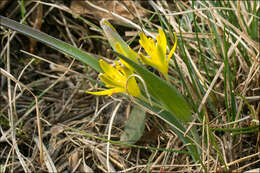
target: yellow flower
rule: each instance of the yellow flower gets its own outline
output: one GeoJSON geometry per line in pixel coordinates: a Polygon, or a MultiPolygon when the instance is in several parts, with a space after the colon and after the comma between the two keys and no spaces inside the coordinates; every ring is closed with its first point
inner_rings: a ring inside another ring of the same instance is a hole
{"type": "Polygon", "coordinates": [[[128,79],[129,76],[133,74],[126,66],[122,66],[118,62],[115,67],[114,67],[103,60],[99,61],[101,67],[104,72],[105,73],[99,75],[99,77],[104,84],[111,89],[106,89],[108,90],[94,92],[86,91],[86,93],[97,95],[111,95],[114,93],[127,93],[127,92],[131,95],[136,97],[140,97],[141,93],[137,83],[134,77],[128,79]],[[127,84],[127,89],[126,86],[126,82],[127,84]]]}
{"type": "Polygon", "coordinates": [[[159,34],[156,38],[157,43],[156,44],[152,38],[147,38],[144,33],[140,33],[140,38],[139,42],[141,46],[142,46],[149,56],[150,57],[147,57],[142,54],[140,54],[140,58],[142,62],[155,68],[159,71],[167,78],[168,78],[168,67],[170,59],[174,52],[176,48],[177,44],[177,39],[175,33],[174,34],[175,38],[175,42],[173,47],[168,55],[169,56],[166,56],[167,46],[167,42],[166,37],[163,31],[164,30],[159,29],[159,34]]]}

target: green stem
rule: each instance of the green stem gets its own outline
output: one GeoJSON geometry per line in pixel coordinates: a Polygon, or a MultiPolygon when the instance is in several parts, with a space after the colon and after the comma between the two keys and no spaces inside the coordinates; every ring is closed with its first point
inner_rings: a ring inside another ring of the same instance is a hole
{"type": "Polygon", "coordinates": [[[161,109],[165,110],[167,108],[165,108],[161,105],[155,102],[150,99],[150,100],[145,97],[142,95],[138,98],[144,101],[152,106],[155,106],[161,109]]]}
{"type": "Polygon", "coordinates": [[[168,73],[166,74],[164,74],[164,76],[168,84],[170,84],[170,79],[168,73]]]}

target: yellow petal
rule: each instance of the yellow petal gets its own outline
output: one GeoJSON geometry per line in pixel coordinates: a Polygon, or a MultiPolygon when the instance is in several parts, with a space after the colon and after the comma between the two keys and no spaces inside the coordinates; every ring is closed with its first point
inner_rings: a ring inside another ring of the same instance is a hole
{"type": "Polygon", "coordinates": [[[161,49],[164,59],[166,55],[167,46],[167,42],[165,34],[163,30],[161,29],[159,29],[159,36],[155,37],[157,38],[157,46],[161,49]]]}
{"type": "Polygon", "coordinates": [[[140,97],[141,95],[141,94],[138,84],[137,84],[135,79],[133,78],[135,77],[133,77],[129,79],[127,85],[128,83],[127,88],[127,89],[130,95],[137,97],[140,97]]]}
{"type": "Polygon", "coordinates": [[[117,93],[124,92],[124,89],[120,88],[114,88],[110,89],[106,89],[108,90],[94,92],[86,91],[86,93],[96,95],[107,95],[111,96],[112,94],[117,93]]]}
{"type": "Polygon", "coordinates": [[[142,32],[140,34],[140,38],[139,42],[142,47],[144,48],[147,53],[147,54],[151,56],[156,47],[155,48],[155,44],[152,38],[147,38],[145,34],[142,32]]]}
{"type": "Polygon", "coordinates": [[[123,87],[126,80],[125,77],[118,80],[117,78],[117,80],[113,78],[112,78],[106,74],[103,74],[99,75],[99,77],[100,78],[102,82],[104,82],[107,87],[123,87]]]}
{"type": "Polygon", "coordinates": [[[166,64],[166,56],[167,46],[167,42],[166,37],[162,29],[159,29],[159,34],[156,38],[157,41],[156,54],[155,53],[157,61],[160,61],[162,65],[163,64],[166,64]]]}
{"type": "Polygon", "coordinates": [[[100,66],[106,75],[111,77],[112,78],[117,81],[121,79],[120,78],[122,77],[122,74],[116,69],[114,67],[103,60],[100,60],[99,62],[100,66]]]}
{"type": "Polygon", "coordinates": [[[172,56],[177,46],[177,38],[175,32],[174,35],[174,39],[175,37],[174,45],[169,54],[167,58],[167,64],[169,64],[170,59],[172,56]]]}

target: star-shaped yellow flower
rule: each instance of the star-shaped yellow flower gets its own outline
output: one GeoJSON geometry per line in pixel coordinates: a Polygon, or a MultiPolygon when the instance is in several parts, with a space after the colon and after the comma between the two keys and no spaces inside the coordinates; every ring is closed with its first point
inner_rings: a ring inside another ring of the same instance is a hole
{"type": "Polygon", "coordinates": [[[167,54],[166,56],[167,50],[167,42],[166,37],[162,29],[159,29],[159,35],[156,36],[156,40],[157,42],[156,44],[152,38],[147,38],[145,34],[143,33],[144,32],[140,33],[140,38],[139,42],[149,56],[150,57],[147,57],[142,54],[140,54],[140,58],[143,63],[151,66],[155,68],[159,71],[168,79],[168,67],[170,59],[174,52],[176,48],[177,44],[177,38],[174,32],[175,40],[175,42],[173,47],[167,57],[167,54]]]}
{"type": "Polygon", "coordinates": [[[111,89],[106,89],[108,90],[94,92],[86,91],[86,93],[97,95],[111,95],[114,93],[128,93],[133,96],[137,97],[141,97],[141,93],[137,83],[134,77],[128,79],[129,76],[133,74],[126,66],[122,66],[118,62],[115,67],[114,67],[103,60],[99,61],[101,67],[104,72],[99,75],[99,77],[104,84],[111,89]],[[127,86],[126,88],[126,84],[127,82],[127,86]]]}

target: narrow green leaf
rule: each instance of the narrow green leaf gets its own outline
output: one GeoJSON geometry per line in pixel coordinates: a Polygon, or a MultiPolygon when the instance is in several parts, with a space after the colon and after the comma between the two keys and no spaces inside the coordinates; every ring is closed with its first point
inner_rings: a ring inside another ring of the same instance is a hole
{"type": "Polygon", "coordinates": [[[124,131],[120,137],[120,141],[124,142],[131,145],[131,144],[135,144],[140,138],[143,134],[144,128],[145,128],[145,124],[144,121],[146,116],[146,112],[144,110],[137,106],[134,106],[133,110],[132,110],[128,120],[126,122],[125,126],[124,131]]]}
{"type": "Polygon", "coordinates": [[[102,72],[102,69],[100,68],[98,60],[89,54],[67,43],[53,37],[49,35],[26,25],[21,24],[15,21],[10,19],[3,16],[0,16],[0,25],[7,27],[13,30],[35,39],[53,48],[69,55],[86,64],[90,66],[98,72],[102,72]]]}
{"type": "Polygon", "coordinates": [[[188,105],[186,101],[183,97],[174,86],[170,85],[165,81],[146,69],[142,66],[134,62],[128,58],[116,52],[115,53],[132,67],[133,67],[138,74],[142,77],[146,84],[148,90],[151,95],[156,99],[174,116],[176,116],[181,120],[185,122],[188,122],[192,120],[192,116],[189,105],[188,105]]]}

